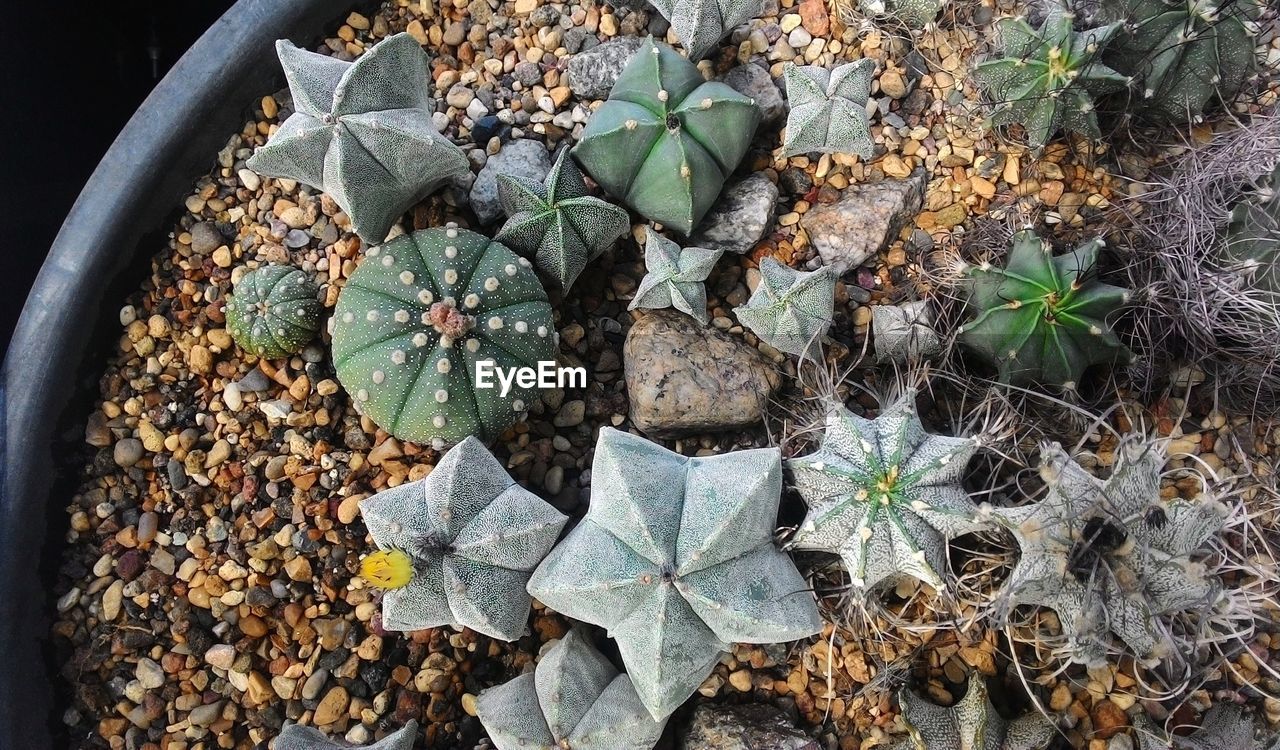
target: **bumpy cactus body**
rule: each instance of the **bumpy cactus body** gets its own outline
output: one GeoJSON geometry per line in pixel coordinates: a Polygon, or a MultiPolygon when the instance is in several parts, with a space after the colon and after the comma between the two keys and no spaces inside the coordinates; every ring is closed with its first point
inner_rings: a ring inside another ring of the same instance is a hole
{"type": "MultiPolygon", "coordinates": [[[[448,624],[467,627],[500,640],[513,641],[524,633],[531,602],[525,588],[532,571],[552,547],[567,519],[539,497],[517,485],[479,440],[468,438],[447,452],[427,477],[378,493],[360,504],[363,519],[379,548],[407,559],[413,568],[407,581],[394,580],[382,598],[382,625],[388,630],[411,631],[448,624]]],[[[379,584],[379,576],[367,576],[379,584]]]]}
{"type": "Polygon", "coordinates": [[[960,329],[961,342],[998,367],[1001,381],[1016,384],[1036,382],[1074,388],[1087,366],[1128,360],[1130,354],[1111,329],[1110,321],[1129,299],[1127,290],[1099,282],[1094,278],[1098,252],[1102,244],[1100,238],[1085,243],[1069,253],[1053,258],[1051,246],[1027,229],[1014,236],[1006,267],[997,268],[987,263],[969,269],[970,303],[978,314],[960,329]]]}
{"type": "Polygon", "coordinates": [[[759,284],[745,305],[734,308],[734,312],[740,322],[763,340],[780,351],[798,355],[805,354],[830,327],[833,315],[836,276],[828,266],[812,272],[802,272],[785,265],[770,257],[765,257],[760,264],[761,279],[759,284]]]}
{"type": "Polygon", "coordinates": [[[911,28],[921,28],[936,19],[940,11],[946,5],[946,0],[859,0],[859,7],[865,13],[875,16],[887,16],[895,18],[911,28]]]}
{"type": "Polygon", "coordinates": [[[990,700],[982,675],[970,674],[965,696],[952,707],[938,706],[906,688],[899,692],[901,715],[911,734],[893,746],[892,750],[1045,750],[1057,734],[1055,726],[1038,713],[1030,713],[1011,721],[1004,719],[990,700]]]}
{"type": "Polygon", "coordinates": [[[406,234],[372,249],[340,293],[333,320],[333,356],[338,379],[353,397],[358,408],[380,426],[399,438],[442,447],[474,434],[489,443],[514,422],[538,395],[537,389],[514,384],[504,397],[499,388],[476,388],[477,363],[500,367],[536,367],[539,361],[554,359],[556,348],[552,313],[546,294],[526,259],[478,234],[451,226],[406,234]]]}
{"type": "Polygon", "coordinates": [[[670,24],[691,60],[697,60],[703,57],[735,28],[760,15],[762,11],[762,0],[653,0],[652,5],[670,24]]]}
{"type": "Polygon", "coordinates": [[[644,258],[647,270],[628,309],[640,308],[656,309],[672,307],[694,318],[705,325],[709,321],[706,303],[705,281],[723,250],[692,247],[683,247],[651,230],[647,233],[644,258]]]}
{"type": "Polygon", "coordinates": [[[707,82],[696,67],[670,47],[649,39],[637,50],[611,90],[608,101],[593,113],[573,154],[597,183],[643,216],[689,235],[714,203],[728,177],[744,156],[762,114],[752,101],[721,82],[707,82]]]}
{"type": "Polygon", "coordinates": [[[282,265],[269,265],[250,271],[243,275],[226,301],[225,310],[227,328],[237,344],[250,353],[265,358],[286,357],[300,352],[319,330],[323,308],[317,297],[318,287],[304,271],[282,265]]]}
{"type": "Polygon", "coordinates": [[[652,750],[662,733],[667,719],[655,720],[641,702],[628,675],[622,674],[576,630],[572,630],[545,653],[533,673],[526,673],[502,685],[482,692],[476,703],[477,714],[498,750],[652,750]]]}
{"type": "Polygon", "coordinates": [[[1280,294],[1280,165],[1268,177],[1233,208],[1224,239],[1224,265],[1251,273],[1251,280],[1255,287],[1271,294],[1280,294]]]}
{"type": "MultiPolygon", "coordinates": [[[[285,726],[275,741],[274,750],[354,750],[354,746],[331,738],[315,728],[294,723],[285,726]]],[[[358,747],[362,750],[413,750],[417,734],[417,721],[410,720],[402,728],[378,741],[358,747]]]]}
{"type": "Polygon", "coordinates": [[[924,299],[898,305],[879,305],[872,307],[872,326],[874,347],[878,362],[898,362],[902,363],[925,360],[939,355],[944,347],[935,325],[934,313],[924,299]]]}
{"type": "Polygon", "coordinates": [[[397,219],[415,203],[451,179],[470,170],[466,155],[437,131],[432,120],[434,106],[428,94],[430,77],[426,55],[413,36],[402,32],[375,45],[352,63],[299,49],[286,40],[277,41],[277,51],[288,82],[296,111],[248,161],[248,167],[261,174],[294,179],[327,192],[349,217],[354,231],[368,244],[381,242],[397,219]]]}
{"type": "Polygon", "coordinates": [[[601,430],[593,462],[590,508],[585,518],[539,566],[529,584],[529,592],[560,613],[606,628],[616,641],[640,699],[656,720],[667,716],[692,694],[733,642],[774,643],[804,638],[819,631],[822,623],[808,587],[788,556],[771,543],[783,480],[778,449],[758,449],[697,458],[684,457],[637,436],[606,427],[601,430]]]}
{"type": "Polygon", "coordinates": [[[820,66],[799,66],[789,63],[783,70],[790,107],[783,152],[789,156],[812,152],[829,153],[853,153],[868,161],[873,156],[874,148],[866,106],[871,90],[875,67],[874,60],[864,58],[829,70],[820,66]]]}
{"type": "Polygon", "coordinates": [[[1254,750],[1275,750],[1280,747],[1280,738],[1256,739],[1254,723],[1244,714],[1239,706],[1218,704],[1204,714],[1200,728],[1188,735],[1167,735],[1156,727],[1145,714],[1137,714],[1133,720],[1135,730],[1134,734],[1139,750],[1254,750]]]}

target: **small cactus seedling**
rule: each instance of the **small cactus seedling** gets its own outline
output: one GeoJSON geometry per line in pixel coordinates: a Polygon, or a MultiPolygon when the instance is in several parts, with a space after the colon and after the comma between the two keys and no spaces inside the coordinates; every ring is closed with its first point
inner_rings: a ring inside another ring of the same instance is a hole
{"type": "Polygon", "coordinates": [[[539,361],[555,359],[556,347],[551,307],[529,261],[480,235],[451,225],[404,235],[370,250],[339,296],[333,320],[332,350],[337,375],[360,411],[396,437],[441,448],[474,434],[489,443],[516,421],[538,394],[536,388],[513,386],[505,397],[498,388],[478,389],[473,385],[478,363],[491,361],[497,367],[536,367],[539,361]]]}
{"type": "Polygon", "coordinates": [[[908,689],[899,691],[901,715],[909,731],[909,737],[892,746],[893,750],[1045,750],[1057,733],[1055,726],[1038,713],[1029,713],[1012,721],[1002,718],[989,697],[987,687],[981,675],[970,674],[965,694],[958,703],[950,707],[938,706],[908,689]]]}
{"type": "Polygon", "coordinates": [[[382,625],[389,631],[412,631],[449,624],[463,626],[500,640],[513,641],[524,633],[531,603],[525,588],[531,572],[553,546],[567,518],[535,495],[519,486],[478,439],[468,438],[447,452],[427,477],[379,493],[361,502],[361,515],[380,550],[362,562],[362,577],[386,590],[382,600],[382,625]]]}
{"type": "Polygon", "coordinates": [[[300,49],[285,39],[275,45],[297,110],[246,163],[257,173],[296,180],[327,192],[350,218],[352,229],[368,244],[380,243],[403,212],[448,181],[470,170],[465,153],[439,133],[431,120],[435,108],[428,94],[430,77],[427,57],[415,39],[405,32],[380,41],[352,63],[300,49]]]}
{"type": "Polygon", "coordinates": [[[1091,475],[1055,443],[1042,446],[1040,474],[1048,486],[1044,499],[1026,506],[992,509],[993,517],[1011,531],[1022,553],[1005,585],[1010,605],[1044,606],[1057,612],[1072,661],[1093,665],[1105,662],[1110,632],[1114,634],[1141,660],[1150,664],[1168,656],[1169,642],[1160,636],[1158,617],[1212,603],[1220,586],[1195,559],[1204,543],[1223,528],[1225,512],[1220,503],[1161,500],[1159,479],[1166,460],[1161,448],[1138,438],[1121,441],[1112,475],[1104,482],[1091,475]]]}
{"type": "Polygon", "coordinates": [[[879,305],[872,307],[872,330],[876,356],[878,362],[908,362],[925,360],[940,354],[943,348],[939,334],[935,327],[934,314],[924,299],[898,305],[879,305]]]}
{"type": "Polygon", "coordinates": [[[738,320],[768,344],[781,351],[797,355],[804,355],[816,340],[830,328],[833,316],[836,275],[827,266],[812,272],[802,272],[785,265],[770,257],[765,257],[759,267],[761,275],[759,284],[745,305],[733,308],[738,320]]]}
{"type": "Polygon", "coordinates": [[[873,60],[864,58],[829,70],[820,66],[797,66],[789,62],[783,70],[790,107],[787,122],[784,154],[791,156],[812,152],[860,155],[863,160],[869,160],[875,152],[866,107],[876,66],[873,60]]]}
{"type": "Polygon", "coordinates": [[[604,252],[629,231],[630,219],[626,210],[590,195],[582,175],[567,150],[562,150],[546,179],[541,183],[519,176],[501,174],[497,177],[500,200],[509,218],[494,238],[523,254],[532,255],[536,266],[565,290],[569,289],[585,266],[604,252]]]}
{"type": "Polygon", "coordinates": [[[910,389],[872,421],[861,417],[836,404],[829,412],[818,452],[788,461],[796,489],[808,506],[808,513],[792,541],[794,548],[838,553],[843,560],[854,587],[867,590],[908,576],[940,589],[944,586],[947,539],[982,527],[975,519],[979,512],[960,483],[970,458],[978,448],[978,440],[935,435],[925,432],[914,407],[915,391],[910,389]]]}
{"type": "Polygon", "coordinates": [[[601,429],[592,469],[591,501],[587,516],[539,566],[529,583],[529,592],[559,613],[603,627],[615,638],[641,701],[656,720],[666,717],[693,694],[732,643],[775,643],[807,637],[821,630],[821,620],[809,588],[788,556],[771,542],[783,483],[779,449],[757,449],[697,458],[683,457],[643,438],[606,427],[601,429]]]}
{"type": "Polygon", "coordinates": [[[233,338],[244,350],[262,358],[279,358],[299,353],[319,330],[323,308],[317,298],[318,288],[308,275],[301,270],[282,265],[268,265],[245,273],[236,284],[233,293],[226,298],[225,312],[227,328],[233,338]]]}
{"type": "Polygon", "coordinates": [[[477,714],[498,750],[652,750],[662,734],[667,719],[655,720],[641,702],[628,675],[622,674],[576,630],[572,630],[546,651],[532,674],[526,673],[502,685],[482,692],[476,703],[477,714]]]}
{"type": "Polygon", "coordinates": [[[649,39],[636,51],[611,90],[608,101],[592,114],[573,155],[598,184],[645,217],[689,236],[715,202],[725,182],[745,154],[762,114],[753,101],[720,82],[707,82],[696,67],[668,46],[649,39]]]}
{"type": "Polygon", "coordinates": [[[675,242],[663,237],[651,228],[647,233],[644,256],[647,272],[641,282],[629,307],[632,311],[638,308],[656,309],[672,307],[692,317],[705,325],[709,321],[704,283],[723,250],[692,247],[682,248],[675,242]]]}
{"type": "Polygon", "coordinates": [[[1096,260],[1102,242],[1099,238],[1085,243],[1069,253],[1053,258],[1051,245],[1027,229],[1015,235],[1006,267],[997,268],[987,263],[969,268],[970,300],[978,315],[960,328],[960,340],[998,368],[1001,381],[1018,385],[1035,382],[1075,388],[1084,370],[1092,365],[1129,360],[1130,354],[1111,329],[1110,320],[1129,300],[1128,290],[1098,282],[1095,277],[1096,260]]]}
{"type": "Polygon", "coordinates": [[[1265,750],[1276,750],[1280,745],[1276,739],[1256,739],[1254,723],[1244,715],[1239,706],[1219,704],[1211,708],[1204,716],[1200,728],[1191,734],[1182,736],[1172,735],[1167,736],[1157,728],[1145,714],[1138,714],[1133,719],[1134,732],[1139,750],[1265,750]]]}
{"type": "Polygon", "coordinates": [[[859,7],[864,13],[874,16],[886,16],[894,18],[911,28],[921,28],[936,19],[939,13],[946,4],[946,0],[859,0],[859,7]]]}
{"type": "Polygon", "coordinates": [[[762,14],[762,0],[654,0],[651,4],[669,23],[691,60],[700,60],[735,28],[762,14]]]}
{"type": "Polygon", "coordinates": [[[354,746],[332,739],[314,727],[294,723],[286,725],[276,739],[274,746],[275,750],[353,750],[358,747],[362,750],[413,750],[417,734],[418,723],[411,719],[402,728],[378,741],[363,746],[354,746]]]}
{"type": "Polygon", "coordinates": [[[1253,285],[1264,292],[1280,295],[1280,165],[1267,178],[1234,207],[1225,235],[1224,259],[1230,267],[1251,271],[1253,285]]]}
{"type": "Polygon", "coordinates": [[[1019,123],[1025,128],[1027,141],[1034,147],[1043,147],[1060,129],[1080,133],[1092,139],[1101,138],[1093,98],[1125,88],[1129,79],[1104,65],[1099,59],[1103,48],[1118,30],[1118,23],[1078,32],[1073,30],[1073,15],[1055,5],[1039,30],[1034,29],[1021,18],[1002,18],[997,25],[999,56],[977,64],[972,75],[995,105],[989,121],[995,126],[1019,123]]]}

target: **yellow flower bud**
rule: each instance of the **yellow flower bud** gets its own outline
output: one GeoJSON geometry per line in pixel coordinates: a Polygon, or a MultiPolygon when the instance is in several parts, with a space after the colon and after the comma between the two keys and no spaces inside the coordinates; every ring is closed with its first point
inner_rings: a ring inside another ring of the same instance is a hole
{"type": "Polygon", "coordinates": [[[360,575],[373,586],[385,589],[395,589],[404,587],[410,582],[414,574],[412,561],[408,554],[400,550],[393,549],[374,552],[361,561],[360,575]]]}

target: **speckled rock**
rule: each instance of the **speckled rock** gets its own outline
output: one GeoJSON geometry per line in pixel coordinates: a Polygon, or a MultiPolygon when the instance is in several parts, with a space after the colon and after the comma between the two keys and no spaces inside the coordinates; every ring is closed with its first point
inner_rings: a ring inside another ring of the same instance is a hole
{"type": "Polygon", "coordinates": [[[470,192],[470,202],[473,210],[481,223],[487,224],[499,218],[501,210],[497,181],[497,175],[503,174],[526,178],[540,183],[550,171],[552,164],[550,155],[540,140],[518,139],[505,144],[499,152],[489,157],[486,163],[477,176],[470,192]]]}
{"type": "Polygon", "coordinates": [[[776,124],[784,118],[787,112],[787,105],[778,86],[766,68],[753,63],[733,67],[722,77],[722,81],[740,93],[751,98],[762,111],[762,125],[776,124]]]}
{"type": "Polygon", "coordinates": [[[815,205],[804,215],[801,224],[825,265],[835,268],[838,273],[843,274],[857,267],[888,246],[902,229],[920,211],[928,175],[922,170],[918,170],[905,179],[886,179],[878,182],[855,185],[844,190],[840,199],[834,203],[815,205]]]}
{"type": "Polygon", "coordinates": [[[706,216],[690,241],[691,245],[728,252],[743,254],[749,252],[771,226],[774,219],[779,192],[777,186],[762,174],[757,173],[728,186],[706,216]]]}
{"type": "Polygon", "coordinates": [[[625,37],[612,40],[570,58],[567,69],[568,86],[575,95],[583,99],[602,99],[606,97],[631,56],[638,50],[644,40],[638,37],[625,37]]]}
{"type": "Polygon", "coordinates": [[[764,704],[725,705],[702,704],[696,709],[688,728],[677,744],[678,750],[821,750],[818,743],[795,727],[782,711],[772,706],[764,704]]]}

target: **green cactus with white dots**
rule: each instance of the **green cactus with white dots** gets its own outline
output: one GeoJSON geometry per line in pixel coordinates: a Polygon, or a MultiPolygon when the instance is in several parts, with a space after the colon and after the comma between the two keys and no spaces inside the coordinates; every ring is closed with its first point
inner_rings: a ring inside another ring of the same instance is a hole
{"type": "Polygon", "coordinates": [[[319,329],[322,307],[317,298],[318,287],[304,271],[284,265],[268,265],[245,273],[235,285],[233,293],[226,298],[225,312],[227,329],[240,347],[256,356],[272,359],[290,356],[299,352],[314,338],[319,329]]]}

